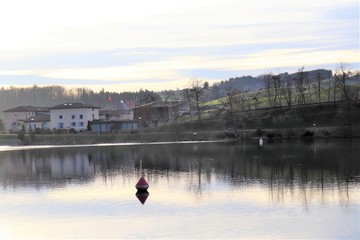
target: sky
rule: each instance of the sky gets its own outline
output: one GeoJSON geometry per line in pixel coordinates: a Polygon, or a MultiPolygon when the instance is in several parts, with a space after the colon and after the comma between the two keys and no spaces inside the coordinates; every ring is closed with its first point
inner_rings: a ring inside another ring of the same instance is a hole
{"type": "Polygon", "coordinates": [[[157,91],[184,88],[194,78],[212,83],[238,76],[249,75],[255,76],[266,73],[295,72],[303,65],[306,71],[321,68],[334,69],[341,63],[348,63],[353,70],[360,69],[359,34],[359,0],[305,0],[301,1],[259,0],[183,0],[179,1],[159,0],[135,0],[131,1],[113,0],[0,0],[0,86],[29,86],[60,85],[71,88],[83,87],[98,91],[102,90],[120,92],[144,89],[157,91]]]}

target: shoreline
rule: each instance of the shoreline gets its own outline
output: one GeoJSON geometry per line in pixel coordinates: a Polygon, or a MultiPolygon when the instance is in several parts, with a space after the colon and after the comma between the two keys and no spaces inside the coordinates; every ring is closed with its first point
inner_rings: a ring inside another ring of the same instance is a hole
{"type": "Polygon", "coordinates": [[[0,152],[11,151],[18,151],[34,149],[60,148],[68,148],[89,147],[98,147],[119,146],[130,146],[149,145],[153,145],[174,144],[195,144],[210,143],[214,143],[231,142],[233,141],[219,140],[216,140],[212,141],[187,141],[165,142],[151,142],[145,143],[145,142],[123,143],[110,143],[88,144],[66,145],[22,145],[4,146],[0,146],[0,152]]]}
{"type": "Polygon", "coordinates": [[[235,133],[229,130],[204,131],[192,132],[140,132],[131,134],[119,133],[108,133],[100,134],[92,133],[70,134],[26,134],[22,140],[18,139],[18,134],[0,134],[0,146],[44,146],[48,145],[60,146],[64,145],[68,146],[73,145],[118,144],[151,144],[193,142],[224,141],[252,141],[262,139],[267,141],[271,140],[292,139],[315,139],[348,138],[360,138],[360,126],[352,127],[323,127],[301,128],[279,129],[266,129],[260,130],[250,129],[252,130],[239,131],[235,133]]]}

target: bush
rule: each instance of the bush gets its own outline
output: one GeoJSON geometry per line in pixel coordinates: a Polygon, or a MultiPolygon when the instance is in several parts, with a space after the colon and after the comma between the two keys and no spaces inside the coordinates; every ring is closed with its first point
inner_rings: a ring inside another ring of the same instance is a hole
{"type": "Polygon", "coordinates": [[[260,137],[264,135],[264,131],[261,129],[256,129],[255,133],[255,137],[256,136],[260,137]]]}
{"type": "Polygon", "coordinates": [[[35,132],[32,132],[30,135],[31,142],[35,141],[36,135],[35,137],[35,132]]]}
{"type": "Polygon", "coordinates": [[[58,134],[67,134],[67,129],[55,129],[55,132],[58,134]]]}
{"type": "Polygon", "coordinates": [[[22,142],[24,142],[25,138],[25,134],[24,131],[19,131],[17,135],[17,138],[22,142]]]}
{"type": "Polygon", "coordinates": [[[277,138],[281,138],[283,136],[281,132],[277,131],[275,132],[269,132],[265,135],[270,139],[271,139],[275,137],[277,138]]]}
{"type": "Polygon", "coordinates": [[[78,132],[73,128],[72,127],[69,131],[70,134],[77,134],[78,132]]]}
{"type": "Polygon", "coordinates": [[[234,132],[230,131],[229,132],[228,130],[224,132],[224,136],[227,138],[231,138],[236,139],[238,137],[234,132]]]}
{"type": "Polygon", "coordinates": [[[341,128],[337,128],[335,131],[335,135],[339,137],[350,137],[352,136],[352,132],[351,128],[347,127],[339,127],[341,128]]]}
{"type": "Polygon", "coordinates": [[[265,135],[270,139],[274,138],[275,135],[273,134],[275,133],[269,132],[265,135]]]}
{"type": "Polygon", "coordinates": [[[329,137],[330,136],[330,132],[326,129],[324,130],[320,130],[319,132],[321,136],[329,137]]]}
{"type": "Polygon", "coordinates": [[[303,138],[313,138],[314,134],[314,132],[307,130],[300,136],[303,138]]]}
{"type": "Polygon", "coordinates": [[[286,133],[287,138],[293,138],[297,136],[296,131],[293,129],[291,128],[287,130],[286,133]]]}

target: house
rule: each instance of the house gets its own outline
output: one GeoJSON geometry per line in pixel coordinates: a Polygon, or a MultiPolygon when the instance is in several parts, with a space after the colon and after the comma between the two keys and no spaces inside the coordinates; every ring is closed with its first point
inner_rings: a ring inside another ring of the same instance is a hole
{"type": "Polygon", "coordinates": [[[99,111],[100,107],[95,106],[81,103],[64,103],[50,108],[50,127],[53,129],[68,129],[66,130],[73,129],[79,131],[87,129],[88,122],[99,118],[99,111]]]}
{"type": "Polygon", "coordinates": [[[128,110],[111,109],[107,110],[99,110],[99,118],[102,120],[125,121],[134,119],[132,110],[128,110]]]}
{"type": "Polygon", "coordinates": [[[106,132],[129,133],[137,132],[138,126],[138,121],[133,119],[133,111],[124,109],[123,110],[113,109],[107,110],[99,110],[99,120],[90,121],[89,123],[93,132],[103,133],[106,132]]]}
{"type": "Polygon", "coordinates": [[[40,129],[46,130],[49,129],[50,125],[50,114],[37,114],[37,115],[30,117],[24,120],[25,132],[30,133],[35,132],[35,130],[40,129]]]}
{"type": "Polygon", "coordinates": [[[29,118],[37,116],[38,114],[42,114],[44,115],[49,114],[49,108],[45,107],[38,107],[32,106],[28,105],[30,106],[21,106],[5,110],[4,113],[4,119],[5,131],[8,132],[16,132],[20,131],[23,127],[25,127],[24,121],[29,118]]]}
{"type": "Polygon", "coordinates": [[[181,115],[185,112],[189,111],[186,102],[168,102],[170,103],[162,102],[153,102],[151,103],[145,104],[134,108],[134,119],[139,121],[140,126],[145,128],[149,127],[149,128],[167,125],[167,124],[172,122],[181,115]]]}

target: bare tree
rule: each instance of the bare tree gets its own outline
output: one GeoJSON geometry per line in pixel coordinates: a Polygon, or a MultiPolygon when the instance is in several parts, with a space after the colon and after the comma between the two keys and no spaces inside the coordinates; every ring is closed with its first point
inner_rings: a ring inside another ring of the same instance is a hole
{"type": "Polygon", "coordinates": [[[205,92],[209,86],[208,82],[197,79],[191,79],[188,87],[187,93],[192,101],[194,105],[195,109],[197,113],[199,123],[201,120],[201,110],[200,106],[203,96],[204,98],[205,92]]]}
{"type": "Polygon", "coordinates": [[[175,92],[172,90],[166,90],[162,92],[163,100],[166,103],[174,101],[178,100],[177,99],[175,95],[175,92]]]}
{"type": "Polygon", "coordinates": [[[272,75],[271,80],[272,78],[273,92],[273,106],[274,108],[279,107],[281,107],[281,82],[280,75],[272,75]]]}
{"type": "Polygon", "coordinates": [[[291,107],[292,105],[292,94],[293,82],[292,78],[287,75],[282,79],[282,95],[284,98],[286,102],[288,107],[291,107]]]}
{"type": "Polygon", "coordinates": [[[220,101],[224,108],[226,112],[225,113],[225,125],[232,128],[234,131],[235,136],[238,136],[238,130],[237,117],[236,110],[238,106],[238,101],[239,95],[241,92],[241,90],[233,88],[234,87],[228,87],[225,91],[226,95],[227,96],[221,99],[220,100],[220,101]]]}
{"type": "Polygon", "coordinates": [[[193,107],[191,94],[190,89],[186,88],[181,91],[181,94],[184,100],[187,102],[189,109],[190,122],[192,122],[192,111],[193,107]]]}
{"type": "Polygon", "coordinates": [[[331,87],[332,85],[331,76],[330,74],[328,81],[328,102],[330,102],[331,98],[331,87]]]}
{"type": "Polygon", "coordinates": [[[343,110],[343,114],[347,120],[348,121],[349,133],[351,136],[351,131],[352,125],[354,121],[354,116],[353,109],[354,105],[352,103],[356,98],[357,94],[358,94],[356,90],[352,91],[348,82],[353,75],[352,70],[351,72],[349,64],[341,63],[340,63],[337,68],[335,75],[335,77],[337,84],[336,86],[339,88],[341,95],[341,103],[343,110]]]}
{"type": "Polygon", "coordinates": [[[226,126],[231,127],[234,132],[235,136],[239,137],[239,131],[241,128],[243,133],[242,135],[245,139],[245,132],[246,126],[252,118],[253,114],[251,107],[251,103],[252,95],[242,91],[241,89],[228,88],[226,91],[226,97],[221,101],[224,106],[226,111],[224,119],[226,126]]]}
{"type": "Polygon", "coordinates": [[[306,74],[304,71],[304,67],[302,67],[298,69],[297,75],[294,80],[295,80],[295,85],[297,92],[297,99],[299,104],[306,104],[305,92],[306,90],[305,83],[306,85],[306,74]]]}
{"type": "Polygon", "coordinates": [[[253,94],[252,100],[254,100],[255,106],[255,111],[258,107],[259,103],[259,97],[261,93],[261,91],[257,91],[255,94],[254,96],[253,94]]]}
{"type": "Polygon", "coordinates": [[[321,94],[324,84],[322,77],[322,75],[320,71],[318,71],[316,75],[316,80],[313,84],[315,91],[317,99],[317,102],[320,103],[321,103],[321,94]]]}
{"type": "Polygon", "coordinates": [[[331,82],[332,87],[333,91],[333,101],[335,105],[336,103],[337,94],[338,82],[338,77],[337,79],[336,74],[334,74],[334,77],[332,81],[331,82]]]}
{"type": "Polygon", "coordinates": [[[355,98],[354,98],[357,103],[359,101],[360,89],[360,71],[357,71],[355,75],[357,79],[357,85],[355,94],[355,98]]]}
{"type": "Polygon", "coordinates": [[[270,73],[265,75],[264,76],[264,88],[267,94],[269,108],[270,107],[272,106],[271,96],[272,82],[272,74],[270,73]]]}
{"type": "Polygon", "coordinates": [[[241,89],[237,89],[230,87],[228,87],[225,91],[226,97],[222,99],[220,99],[221,104],[223,105],[226,111],[228,111],[233,112],[235,109],[237,103],[236,99],[237,100],[238,95],[242,92],[241,89]]]}
{"type": "MultiPolygon", "coordinates": [[[[316,101],[313,98],[313,92],[311,79],[307,77],[305,77],[305,84],[306,88],[305,93],[307,95],[306,100],[307,103],[313,103],[316,101]]],[[[314,91],[315,97],[316,99],[316,94],[314,91]]]]}
{"type": "Polygon", "coordinates": [[[337,81],[337,86],[340,90],[342,95],[342,100],[344,100],[347,102],[349,102],[351,98],[350,93],[350,88],[347,82],[351,76],[352,75],[350,69],[349,70],[349,65],[344,63],[340,63],[335,74],[335,78],[337,81]]]}

